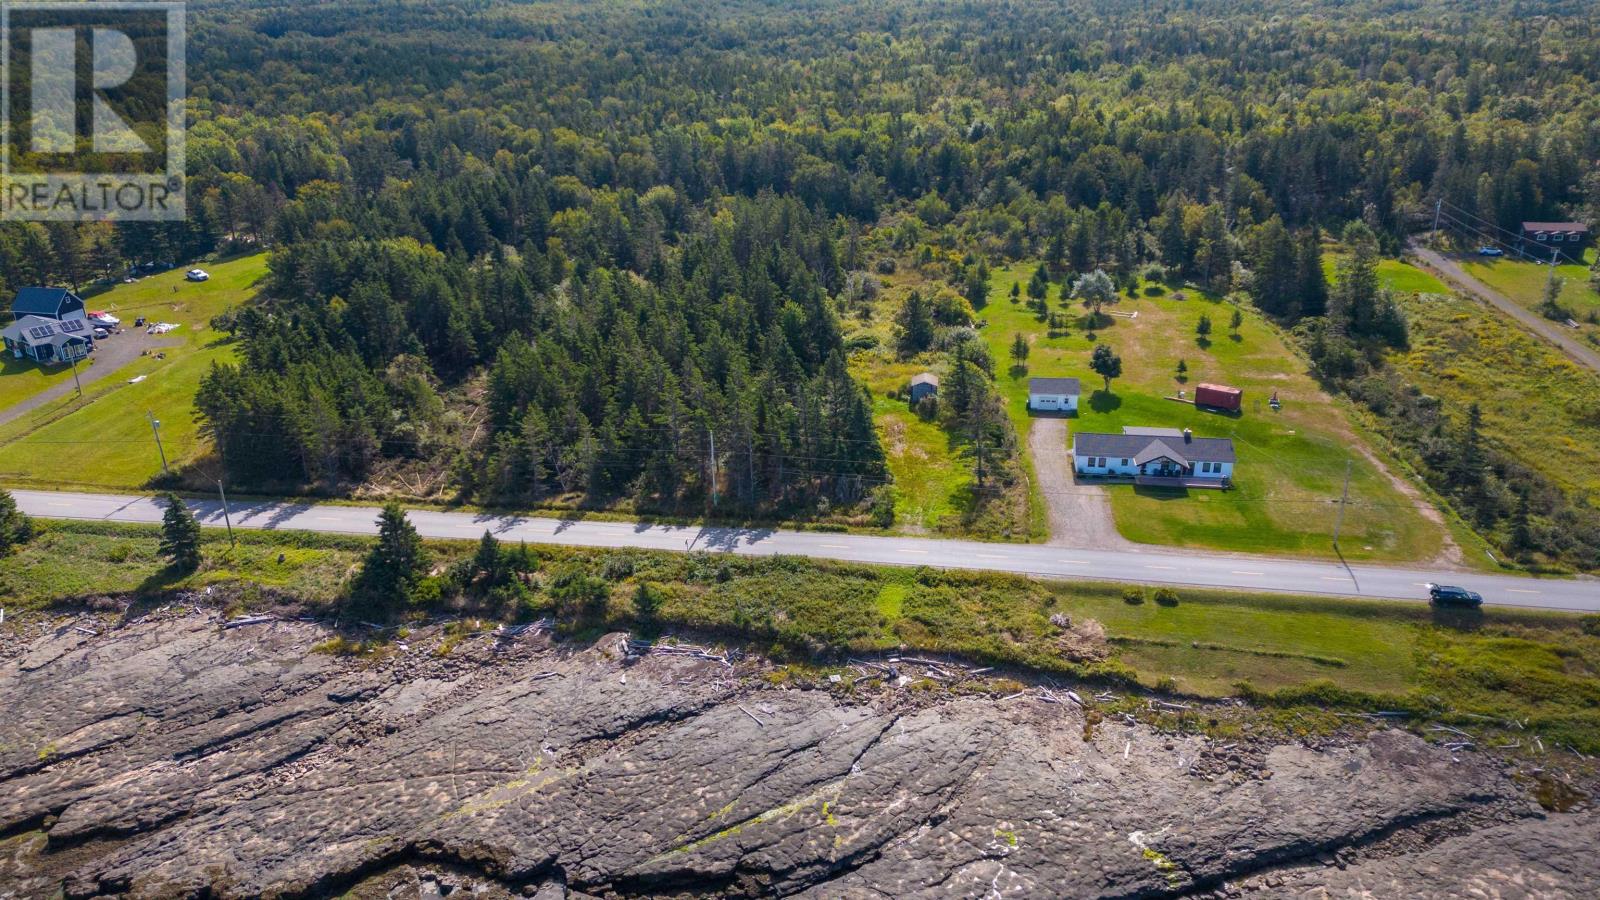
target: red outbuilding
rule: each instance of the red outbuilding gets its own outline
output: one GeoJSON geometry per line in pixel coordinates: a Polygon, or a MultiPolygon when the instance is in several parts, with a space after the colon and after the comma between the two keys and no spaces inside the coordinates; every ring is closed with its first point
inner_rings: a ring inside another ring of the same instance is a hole
{"type": "Polygon", "coordinates": [[[1195,390],[1195,405],[1200,406],[1235,412],[1240,411],[1242,406],[1242,390],[1233,387],[1213,384],[1199,384],[1195,390]]]}

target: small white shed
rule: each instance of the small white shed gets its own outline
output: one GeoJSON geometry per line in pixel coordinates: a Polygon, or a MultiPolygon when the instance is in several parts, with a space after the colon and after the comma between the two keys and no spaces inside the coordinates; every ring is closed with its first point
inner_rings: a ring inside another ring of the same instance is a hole
{"type": "Polygon", "coordinates": [[[1067,377],[1039,377],[1029,379],[1029,394],[1028,409],[1036,411],[1071,412],[1077,411],[1081,392],[1079,379],[1067,377]]]}

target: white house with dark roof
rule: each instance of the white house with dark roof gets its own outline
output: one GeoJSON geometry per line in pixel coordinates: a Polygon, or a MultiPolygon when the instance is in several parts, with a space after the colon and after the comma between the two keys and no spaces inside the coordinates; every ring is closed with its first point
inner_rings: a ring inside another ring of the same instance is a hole
{"type": "Polygon", "coordinates": [[[1074,433],[1071,451],[1075,473],[1082,476],[1132,479],[1138,485],[1224,488],[1232,478],[1236,459],[1233,442],[1226,438],[1197,438],[1187,429],[1125,427],[1121,434],[1082,432],[1074,433]]]}
{"type": "Polygon", "coordinates": [[[1079,379],[1068,377],[1036,377],[1029,379],[1029,391],[1028,410],[1040,411],[1071,412],[1078,410],[1081,389],[1079,379]]]}
{"type": "Polygon", "coordinates": [[[80,317],[57,320],[27,314],[0,331],[6,349],[19,359],[26,358],[47,364],[65,363],[86,356],[93,343],[86,320],[80,317]]]}

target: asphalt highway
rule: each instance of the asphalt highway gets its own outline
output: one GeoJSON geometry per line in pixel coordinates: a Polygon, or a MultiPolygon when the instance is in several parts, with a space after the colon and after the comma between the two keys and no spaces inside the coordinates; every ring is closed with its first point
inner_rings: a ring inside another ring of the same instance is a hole
{"type": "MultiPolygon", "coordinates": [[[[701,551],[763,556],[784,554],[865,563],[999,571],[1046,577],[1422,601],[1429,582],[1458,585],[1480,592],[1491,605],[1600,612],[1600,579],[1546,579],[1252,556],[1239,556],[1165,548],[1142,551],[1108,551],[911,537],[877,536],[751,528],[692,526],[413,510],[408,517],[423,537],[473,540],[487,530],[508,541],[596,548],[634,548],[680,552],[701,551]]],[[[233,527],[374,535],[377,508],[290,501],[233,501],[230,508],[233,527]]],[[[154,497],[14,490],[18,506],[31,516],[136,523],[160,523],[164,506],[154,497]]],[[[193,500],[189,505],[205,526],[224,526],[220,501],[193,500]]]]}

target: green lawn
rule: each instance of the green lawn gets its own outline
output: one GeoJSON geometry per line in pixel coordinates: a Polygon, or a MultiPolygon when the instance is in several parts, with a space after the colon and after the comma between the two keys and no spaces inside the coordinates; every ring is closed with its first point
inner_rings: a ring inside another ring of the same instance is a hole
{"type": "MultiPolygon", "coordinates": [[[[1379,259],[1377,270],[1380,282],[1387,287],[1401,294],[1450,294],[1451,289],[1428,271],[1401,260],[1390,258],[1379,259]]],[[[1323,255],[1323,271],[1330,283],[1334,280],[1338,262],[1345,255],[1336,244],[1331,244],[1332,249],[1323,255]]]]}
{"type": "Polygon", "coordinates": [[[159,421],[169,464],[174,467],[203,455],[207,448],[199,434],[192,407],[195,390],[213,362],[232,360],[235,351],[227,336],[209,328],[210,318],[253,297],[267,266],[265,253],[207,265],[211,280],[201,283],[186,282],[181,271],[166,272],[132,284],[120,285],[85,299],[90,308],[112,311],[130,327],[135,316],[182,325],[168,336],[179,344],[165,351],[166,358],[142,357],[87,389],[88,403],[80,407],[73,401],[47,405],[0,428],[0,478],[12,483],[137,489],[162,469],[146,413],[153,413],[159,421]],[[129,378],[146,375],[139,384],[128,384],[129,378]]]}
{"type": "MultiPolygon", "coordinates": [[[[1229,550],[1329,556],[1347,460],[1351,466],[1350,498],[1340,543],[1347,559],[1430,560],[1444,547],[1445,528],[1426,517],[1355,446],[1362,441],[1342,408],[1320,390],[1274,329],[1248,308],[1237,340],[1227,329],[1233,306],[1211,300],[1190,289],[1182,302],[1160,287],[1146,286],[1137,300],[1125,297],[1111,310],[1138,318],[1118,318],[1094,335],[1122,356],[1124,373],[1107,395],[1088,365],[1094,343],[1081,326],[1082,306],[1071,307],[1074,324],[1069,333],[1052,337],[1025,304],[1009,302],[1011,284],[1028,282],[1031,264],[996,270],[988,306],[980,314],[989,322],[983,332],[997,361],[1005,360],[1015,332],[1029,335],[1031,351],[1026,374],[1000,373],[999,382],[1020,435],[1028,433],[1027,381],[1030,376],[1078,376],[1084,383],[1083,411],[1071,424],[1072,431],[1119,432],[1124,425],[1190,427],[1197,436],[1234,438],[1238,459],[1235,491],[1150,491],[1125,485],[1109,486],[1118,530],[1138,542],[1229,550]],[[1207,380],[1244,389],[1244,413],[1236,417],[1210,413],[1168,398],[1207,380]],[[1214,324],[1209,347],[1198,344],[1194,327],[1204,313],[1214,324]],[[1188,365],[1188,383],[1177,382],[1174,368],[1181,357],[1188,365]],[[1274,413],[1266,402],[1275,390],[1285,406],[1274,413]]],[[[1052,287],[1052,309],[1062,309],[1052,287]]]]}
{"type": "Polygon", "coordinates": [[[62,383],[70,383],[74,377],[71,366],[42,366],[29,359],[16,359],[10,352],[0,355],[0,402],[0,411],[62,383]]]}
{"type": "MultiPolygon", "coordinates": [[[[1502,257],[1493,259],[1472,256],[1461,258],[1460,263],[1465,271],[1524,307],[1536,311],[1541,304],[1550,275],[1550,267],[1533,262],[1502,257]]],[[[1590,271],[1587,265],[1570,264],[1557,266],[1557,276],[1565,280],[1559,301],[1590,334],[1599,331],[1589,317],[1600,319],[1600,294],[1588,282],[1590,271]]],[[[1591,249],[1586,259],[1592,264],[1595,251],[1591,249]]]]}

